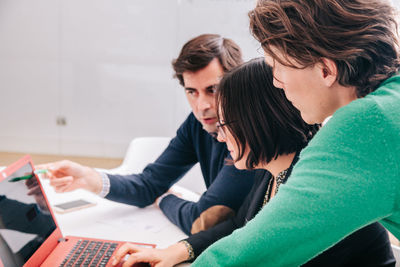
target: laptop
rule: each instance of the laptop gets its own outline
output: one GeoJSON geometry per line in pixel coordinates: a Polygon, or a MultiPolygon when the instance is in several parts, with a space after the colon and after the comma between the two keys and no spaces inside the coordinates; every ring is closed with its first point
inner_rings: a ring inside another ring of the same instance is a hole
{"type": "MultiPolygon", "coordinates": [[[[32,267],[39,266],[50,267],[61,266],[112,266],[110,260],[117,249],[125,242],[121,241],[105,240],[81,237],[63,236],[59,228],[40,181],[35,173],[31,157],[27,155],[0,172],[0,267],[27,266],[32,267]]],[[[155,248],[154,244],[134,243],[138,245],[155,248]]]]}

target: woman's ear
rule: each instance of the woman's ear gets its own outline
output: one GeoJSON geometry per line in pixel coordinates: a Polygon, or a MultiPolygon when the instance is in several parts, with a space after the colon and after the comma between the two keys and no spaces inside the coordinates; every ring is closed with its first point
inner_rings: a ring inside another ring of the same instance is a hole
{"type": "Polygon", "coordinates": [[[337,78],[337,67],[336,63],[332,60],[327,58],[322,58],[321,61],[320,66],[321,76],[323,81],[327,87],[329,87],[333,85],[336,82],[337,78]]]}

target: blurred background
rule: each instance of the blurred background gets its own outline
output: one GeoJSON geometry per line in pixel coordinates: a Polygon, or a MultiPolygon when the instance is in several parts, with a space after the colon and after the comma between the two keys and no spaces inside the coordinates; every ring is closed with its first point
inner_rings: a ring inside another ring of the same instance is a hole
{"type": "Polygon", "coordinates": [[[258,45],[249,33],[247,13],[254,5],[255,0],[36,0],[0,0],[0,151],[4,152],[91,157],[122,158],[131,139],[141,136],[173,136],[176,130],[190,112],[183,90],[173,75],[171,60],[177,57],[181,47],[187,40],[203,33],[217,33],[233,39],[242,47],[246,59],[261,55],[257,52],[258,45]]]}
{"type": "MultiPolygon", "coordinates": [[[[249,33],[247,13],[256,4],[254,0],[43,0],[0,0],[0,166],[6,165],[22,154],[29,153],[37,156],[50,155],[50,160],[72,156],[86,158],[106,158],[105,162],[116,166],[124,155],[130,141],[138,136],[174,136],[176,130],[190,112],[183,89],[172,75],[171,60],[177,57],[182,45],[191,38],[203,33],[217,33],[233,39],[241,46],[245,59],[261,56],[257,50],[259,46],[249,33]]],[[[395,5],[400,6],[399,0],[394,0],[395,5]]]]}

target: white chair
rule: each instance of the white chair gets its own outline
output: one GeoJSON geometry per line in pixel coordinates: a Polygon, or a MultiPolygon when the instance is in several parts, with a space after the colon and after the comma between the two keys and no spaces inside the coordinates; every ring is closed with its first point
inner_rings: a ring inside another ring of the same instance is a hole
{"type": "Polygon", "coordinates": [[[107,170],[107,173],[118,174],[124,174],[137,173],[142,172],[144,168],[147,164],[152,162],[156,160],[161,153],[168,145],[171,139],[172,138],[166,137],[140,137],[132,140],[129,145],[123,161],[121,165],[115,169],[107,170]]]}
{"type": "MultiPolygon", "coordinates": [[[[138,173],[142,172],[146,165],[156,160],[161,153],[163,152],[170,142],[171,138],[167,137],[139,137],[141,138],[136,138],[131,141],[128,148],[123,161],[121,165],[115,169],[105,170],[107,173],[116,174],[123,174],[138,173]]],[[[206,190],[199,164],[196,164],[177,184],[200,195],[206,190]]]]}

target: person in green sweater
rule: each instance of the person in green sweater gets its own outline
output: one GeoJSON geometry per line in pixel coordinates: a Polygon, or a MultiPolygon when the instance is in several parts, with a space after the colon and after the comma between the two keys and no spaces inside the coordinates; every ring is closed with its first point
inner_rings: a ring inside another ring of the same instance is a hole
{"type": "Polygon", "coordinates": [[[274,85],[283,89],[287,98],[299,109],[304,120],[309,123],[323,123],[322,127],[302,152],[286,184],[281,186],[277,195],[244,227],[215,243],[199,256],[192,266],[299,266],[342,240],[351,233],[377,220],[397,237],[400,237],[400,78],[399,71],[400,66],[399,49],[395,9],[385,0],[259,0],[254,10],[249,13],[251,31],[263,48],[266,62],[273,67],[274,85]]]}
{"type": "MultiPolygon", "coordinates": [[[[216,94],[218,115],[218,140],[226,143],[232,157],[232,164],[239,169],[265,169],[265,172],[258,172],[251,190],[235,216],[213,227],[190,236],[184,240],[163,249],[144,248],[130,243],[124,244],[115,254],[114,266],[121,262],[124,266],[133,266],[139,262],[147,262],[156,267],[169,267],[184,261],[192,261],[201,254],[203,250],[219,239],[232,233],[235,229],[245,226],[277,194],[281,185],[285,183],[290,175],[293,165],[297,162],[299,151],[306,146],[308,142],[319,128],[319,125],[309,125],[304,122],[299,112],[286,98],[284,92],[275,88],[272,84],[272,70],[262,57],[248,61],[226,73],[220,83],[216,94]]],[[[387,232],[379,223],[373,223],[352,234],[328,250],[307,262],[303,267],[325,266],[341,266],[368,265],[378,267],[395,267],[395,262],[387,232]]]]}

